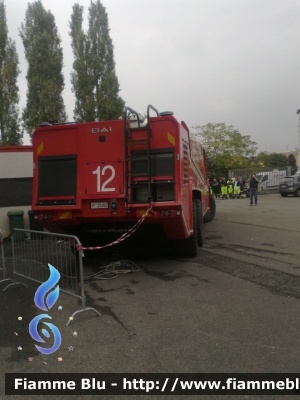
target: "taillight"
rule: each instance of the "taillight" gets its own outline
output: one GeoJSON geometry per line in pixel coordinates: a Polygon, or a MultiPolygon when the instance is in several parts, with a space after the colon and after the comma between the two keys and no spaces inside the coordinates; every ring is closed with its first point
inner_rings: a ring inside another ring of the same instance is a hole
{"type": "Polygon", "coordinates": [[[173,217],[178,216],[182,213],[178,210],[177,211],[175,210],[170,210],[172,211],[166,210],[165,211],[161,211],[161,216],[168,216],[166,217],[170,216],[173,217]]]}
{"type": "Polygon", "coordinates": [[[38,216],[35,216],[35,219],[37,219],[41,221],[41,220],[52,219],[52,215],[50,214],[38,214],[38,216]]]}

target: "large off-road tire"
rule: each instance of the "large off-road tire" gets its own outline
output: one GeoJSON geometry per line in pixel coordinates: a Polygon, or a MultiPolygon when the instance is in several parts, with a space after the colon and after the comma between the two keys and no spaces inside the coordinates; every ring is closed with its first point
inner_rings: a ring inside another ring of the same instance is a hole
{"type": "Polygon", "coordinates": [[[296,193],[295,191],[295,196],[298,197],[300,197],[300,189],[297,189],[296,193]]]}
{"type": "Polygon", "coordinates": [[[210,193],[209,197],[210,203],[210,211],[204,215],[206,216],[203,217],[203,222],[205,223],[210,222],[214,219],[216,212],[216,206],[215,199],[210,193]]]}
{"type": "Polygon", "coordinates": [[[202,204],[200,200],[198,199],[194,199],[194,201],[196,205],[196,216],[197,222],[196,220],[197,239],[197,243],[198,247],[202,247],[204,243],[203,226],[203,221],[202,204]]]}
{"type": "Polygon", "coordinates": [[[197,254],[198,249],[197,230],[197,209],[195,201],[193,201],[193,231],[194,233],[189,237],[185,239],[172,241],[172,245],[173,253],[175,256],[182,257],[195,257],[197,254]]]}

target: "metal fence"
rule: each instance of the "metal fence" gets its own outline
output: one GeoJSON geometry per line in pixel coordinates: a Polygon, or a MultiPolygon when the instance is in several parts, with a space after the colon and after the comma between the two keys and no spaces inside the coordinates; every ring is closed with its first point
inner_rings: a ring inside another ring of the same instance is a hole
{"type": "Polygon", "coordinates": [[[4,246],[4,238],[2,233],[0,230],[0,271],[2,271],[2,280],[0,274],[0,283],[8,281],[11,281],[12,283],[12,279],[7,278],[6,267],[5,263],[4,246]]]}
{"type": "Polygon", "coordinates": [[[82,246],[79,240],[76,236],[20,229],[14,229],[11,236],[12,242],[13,268],[13,282],[4,288],[4,292],[9,286],[22,284],[20,285],[27,286],[22,282],[18,282],[17,277],[25,278],[34,282],[43,283],[48,280],[50,271],[48,265],[49,264],[56,268],[60,274],[59,287],[60,291],[77,298],[81,300],[82,305],[82,309],[74,312],[66,324],[67,326],[77,313],[90,310],[100,315],[98,311],[93,308],[86,308],[86,298],[84,290],[83,263],[83,250],[76,250],[76,245],[82,246]]]}
{"type": "Polygon", "coordinates": [[[280,167],[276,168],[258,168],[235,170],[228,170],[228,177],[231,178],[238,177],[242,180],[247,181],[250,175],[255,174],[257,177],[259,182],[259,186],[258,190],[268,192],[277,191],[281,180],[286,176],[291,175],[291,167],[280,167]]]}

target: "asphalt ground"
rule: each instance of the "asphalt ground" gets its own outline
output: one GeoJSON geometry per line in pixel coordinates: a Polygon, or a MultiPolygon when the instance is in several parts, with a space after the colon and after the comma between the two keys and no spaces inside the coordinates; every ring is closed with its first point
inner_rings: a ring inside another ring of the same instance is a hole
{"type": "MultiPolygon", "coordinates": [[[[66,326],[70,316],[81,307],[80,301],[63,293],[49,313],[62,336],[62,344],[55,353],[46,356],[37,351],[28,330],[29,322],[41,312],[34,304],[34,295],[39,284],[23,280],[28,288],[12,287],[3,292],[6,283],[0,283],[0,357],[1,361],[0,388],[0,398],[19,399],[23,396],[4,396],[4,372],[37,373],[64,372],[73,373],[201,373],[205,372],[244,373],[300,373],[299,341],[300,321],[299,313],[300,283],[299,271],[300,237],[299,198],[290,197],[282,198],[277,194],[259,196],[257,207],[249,207],[249,199],[217,200],[217,214],[214,221],[205,225],[205,244],[194,259],[173,259],[167,248],[137,245],[122,249],[125,258],[134,262],[139,267],[139,271],[119,275],[114,279],[105,280],[95,279],[85,284],[87,306],[100,311],[101,317],[91,311],[80,313],[66,326]],[[58,303],[63,309],[58,310],[58,303]]],[[[299,396],[165,396],[155,396],[143,395],[142,399],[180,399],[184,398],[259,399],[294,399],[299,396]]],[[[111,261],[111,256],[106,254],[95,258],[84,260],[84,271],[86,275],[97,272],[111,261]]],[[[12,251],[10,241],[5,241],[4,245],[8,275],[12,274],[12,251]]],[[[60,399],[79,398],[73,395],[61,395],[60,399]]],[[[32,397],[54,399],[58,396],[49,395],[32,397]]],[[[106,399],[119,399],[123,396],[105,396],[106,399]]]]}

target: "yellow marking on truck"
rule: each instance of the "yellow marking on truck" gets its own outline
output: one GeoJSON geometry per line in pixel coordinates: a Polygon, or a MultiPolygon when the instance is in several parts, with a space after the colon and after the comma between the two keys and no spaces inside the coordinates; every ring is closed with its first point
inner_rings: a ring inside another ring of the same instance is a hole
{"type": "MultiPolygon", "coordinates": [[[[138,216],[142,216],[146,214],[147,210],[141,209],[142,210],[138,210],[136,211],[137,215],[138,216]]],[[[150,217],[151,218],[152,216],[149,212],[146,216],[146,217],[150,217]]]]}
{"type": "Polygon", "coordinates": [[[72,213],[70,212],[63,212],[59,217],[59,219],[71,219],[72,217],[72,213]]]}
{"type": "Polygon", "coordinates": [[[41,155],[40,154],[43,150],[43,142],[38,146],[37,151],[37,155],[41,155]]]}
{"type": "Polygon", "coordinates": [[[176,140],[175,142],[175,137],[173,136],[168,132],[167,135],[168,141],[174,145],[175,147],[176,140]]]}

